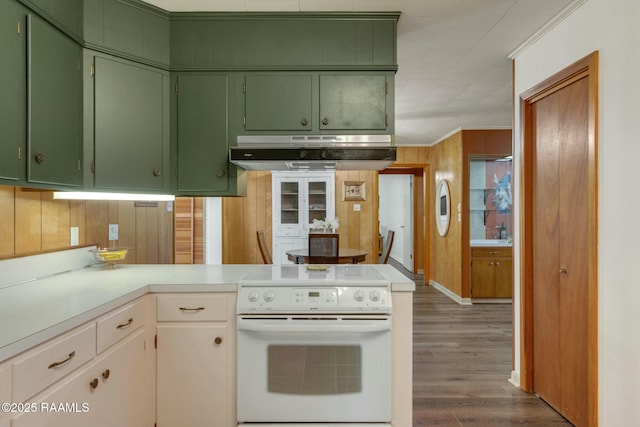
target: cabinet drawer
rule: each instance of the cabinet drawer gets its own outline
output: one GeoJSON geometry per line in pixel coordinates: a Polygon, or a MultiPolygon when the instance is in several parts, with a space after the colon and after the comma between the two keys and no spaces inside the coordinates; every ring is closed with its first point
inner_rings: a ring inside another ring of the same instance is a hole
{"type": "Polygon", "coordinates": [[[484,257],[488,258],[501,257],[512,257],[512,247],[471,247],[471,257],[484,257]]]}
{"type": "Polygon", "coordinates": [[[44,344],[15,361],[13,365],[13,401],[21,403],[90,360],[94,357],[96,345],[96,331],[95,322],[69,335],[56,339],[50,344],[44,344]]]}
{"type": "Polygon", "coordinates": [[[101,353],[109,347],[123,338],[129,335],[143,325],[144,321],[145,310],[144,301],[141,300],[126,306],[102,318],[97,321],[97,353],[101,353]]]}
{"type": "Polygon", "coordinates": [[[194,294],[192,295],[159,295],[157,298],[157,321],[226,321],[228,318],[227,301],[227,295],[194,294]]]}
{"type": "Polygon", "coordinates": [[[300,235],[300,229],[296,228],[278,228],[275,233],[277,237],[299,237],[300,235]]]}

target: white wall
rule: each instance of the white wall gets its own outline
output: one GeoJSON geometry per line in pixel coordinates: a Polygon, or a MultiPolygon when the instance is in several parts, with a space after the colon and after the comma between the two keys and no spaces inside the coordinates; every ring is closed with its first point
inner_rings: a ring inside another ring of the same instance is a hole
{"type": "Polygon", "coordinates": [[[390,229],[395,231],[394,241],[391,252],[391,256],[397,261],[404,264],[404,252],[403,254],[404,242],[403,235],[401,226],[404,225],[404,216],[403,207],[406,203],[406,194],[409,190],[411,177],[408,175],[397,175],[391,174],[387,175],[381,174],[379,178],[378,188],[380,197],[379,210],[380,233],[386,238],[387,230],[390,229]]]}
{"type": "MultiPolygon", "coordinates": [[[[640,212],[640,193],[637,186],[640,181],[637,166],[640,156],[640,142],[638,136],[640,111],[640,0],[588,0],[557,26],[515,58],[515,117],[520,117],[518,95],[560,70],[594,51],[599,50],[599,112],[598,135],[599,223],[598,227],[599,345],[599,426],[637,425],[640,419],[640,317],[640,280],[637,275],[640,258],[640,228],[637,223],[640,212]]],[[[515,189],[519,188],[521,178],[519,169],[521,124],[517,119],[514,125],[515,147],[515,189]]],[[[519,374],[519,323],[517,319],[513,329],[516,339],[516,373],[519,374]]],[[[516,251],[515,278],[519,277],[518,238],[513,244],[516,251]]],[[[519,309],[519,284],[516,282],[514,308],[519,309]]]]}
{"type": "Polygon", "coordinates": [[[222,265],[222,199],[218,197],[206,197],[204,207],[205,223],[205,264],[216,265],[222,265]]]}

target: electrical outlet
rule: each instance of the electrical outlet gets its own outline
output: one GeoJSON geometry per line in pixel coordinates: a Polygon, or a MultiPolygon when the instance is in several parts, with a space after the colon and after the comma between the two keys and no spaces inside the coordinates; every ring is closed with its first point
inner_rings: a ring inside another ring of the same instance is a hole
{"type": "Polygon", "coordinates": [[[75,246],[79,244],[79,227],[71,227],[70,230],[70,246],[75,246]]]}
{"type": "Polygon", "coordinates": [[[118,240],[118,224],[109,224],[109,240],[118,240]]]}

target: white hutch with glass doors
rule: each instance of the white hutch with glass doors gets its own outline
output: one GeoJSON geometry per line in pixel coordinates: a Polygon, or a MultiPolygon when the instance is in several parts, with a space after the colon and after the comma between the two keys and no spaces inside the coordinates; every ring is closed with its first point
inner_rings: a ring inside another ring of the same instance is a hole
{"type": "Polygon", "coordinates": [[[334,219],[335,215],[335,172],[305,172],[273,171],[272,176],[272,192],[273,246],[272,251],[274,264],[283,264],[292,263],[287,258],[286,251],[306,247],[309,230],[314,220],[334,219]]]}

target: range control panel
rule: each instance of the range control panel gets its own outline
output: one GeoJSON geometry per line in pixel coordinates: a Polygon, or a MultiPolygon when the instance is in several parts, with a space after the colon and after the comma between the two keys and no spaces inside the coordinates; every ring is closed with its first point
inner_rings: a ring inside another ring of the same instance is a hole
{"type": "Polygon", "coordinates": [[[332,287],[328,286],[316,287],[309,287],[247,286],[240,286],[238,291],[237,310],[238,314],[265,312],[277,313],[304,312],[310,312],[353,313],[362,312],[391,313],[391,304],[389,288],[384,286],[356,287],[332,287]]]}

